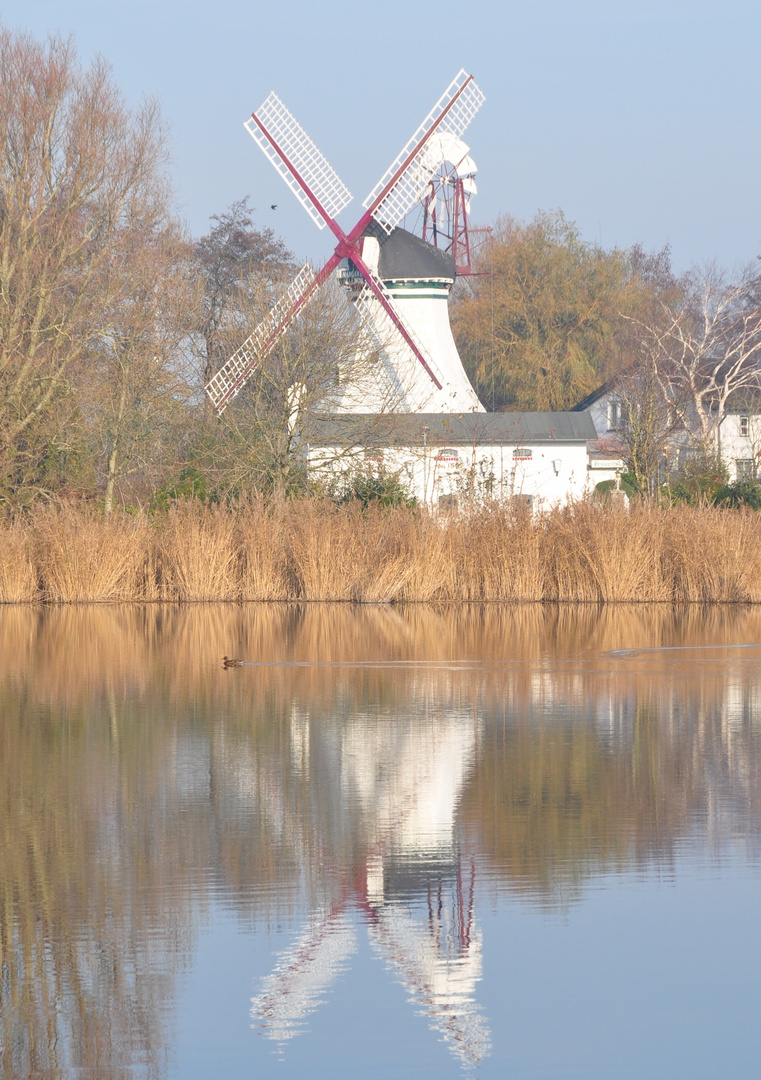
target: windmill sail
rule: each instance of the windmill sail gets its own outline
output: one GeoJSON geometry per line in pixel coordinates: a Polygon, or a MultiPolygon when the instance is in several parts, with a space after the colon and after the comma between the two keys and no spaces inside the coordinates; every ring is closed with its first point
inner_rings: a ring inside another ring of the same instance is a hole
{"type": "Polygon", "coordinates": [[[489,1026],[477,1002],[476,989],[482,975],[482,944],[480,932],[473,926],[468,942],[460,942],[452,925],[452,911],[438,911],[434,916],[426,909],[423,919],[412,910],[397,904],[378,908],[373,921],[368,923],[368,933],[377,950],[397,974],[410,995],[410,1000],[442,1037],[450,1052],[466,1069],[477,1065],[492,1051],[489,1026]]]}
{"type": "Polygon", "coordinates": [[[435,156],[431,161],[426,158],[426,145],[434,131],[446,133],[458,138],[463,134],[485,100],[485,96],[472,78],[463,69],[458,74],[378,183],[362,204],[388,232],[400,223],[420,198],[436,167],[435,156]]]}
{"type": "Polygon", "coordinates": [[[283,178],[320,229],[324,228],[328,218],[335,218],[353,197],[319,149],[275,93],[271,92],[262,105],[244,125],[276,170],[283,178]]]}
{"type": "Polygon", "coordinates": [[[262,981],[260,993],[251,999],[251,1018],[260,1025],[266,1037],[283,1044],[305,1029],[307,1017],[324,1001],[328,988],[346,968],[349,960],[356,950],[356,936],[348,912],[342,908],[326,912],[316,911],[299,940],[280,956],[273,972],[262,981]]]}
{"type": "Polygon", "coordinates": [[[316,292],[317,275],[307,262],[287,290],[253,332],[209,382],[205,389],[219,415],[240,390],[258,364],[265,358],[288,327],[316,292]]]}

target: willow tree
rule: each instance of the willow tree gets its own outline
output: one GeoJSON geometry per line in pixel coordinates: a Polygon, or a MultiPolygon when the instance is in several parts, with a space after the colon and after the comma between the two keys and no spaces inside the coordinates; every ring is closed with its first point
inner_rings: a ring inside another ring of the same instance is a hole
{"type": "Polygon", "coordinates": [[[120,253],[154,230],[169,212],[170,192],[165,173],[166,159],[164,133],[156,103],[148,101],[135,110],[128,109],[112,82],[109,67],[99,58],[86,69],[79,64],[72,42],[53,35],[44,45],[30,36],[0,28],[0,499],[7,501],[25,491],[45,487],[50,461],[76,443],[78,404],[71,391],[75,373],[83,368],[102,330],[102,317],[122,290],[120,253]]]}
{"type": "Polygon", "coordinates": [[[571,407],[606,379],[627,367],[633,359],[630,329],[623,315],[636,313],[647,300],[655,284],[638,271],[643,259],[640,249],[605,251],[582,240],[576,227],[559,212],[540,213],[528,224],[502,217],[476,259],[478,275],[459,287],[453,305],[453,329],[466,369],[486,406],[497,409],[560,410],[571,407]]]}

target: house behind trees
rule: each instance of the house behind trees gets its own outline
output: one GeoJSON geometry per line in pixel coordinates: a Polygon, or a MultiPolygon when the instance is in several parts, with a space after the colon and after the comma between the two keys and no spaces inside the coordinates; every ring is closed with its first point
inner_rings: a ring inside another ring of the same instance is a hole
{"type": "MultiPolygon", "coordinates": [[[[677,475],[695,458],[708,456],[721,465],[731,483],[743,480],[758,480],[761,467],[761,391],[739,390],[728,397],[722,415],[717,419],[710,443],[706,445],[696,438],[689,424],[682,421],[672,410],[659,434],[660,446],[655,479],[662,481],[677,475]]],[[[589,446],[590,460],[621,459],[631,463],[632,435],[630,418],[631,398],[620,378],[604,383],[575,406],[573,412],[589,414],[596,433],[589,446]]],[[[669,414],[667,402],[663,410],[669,414]]]]}

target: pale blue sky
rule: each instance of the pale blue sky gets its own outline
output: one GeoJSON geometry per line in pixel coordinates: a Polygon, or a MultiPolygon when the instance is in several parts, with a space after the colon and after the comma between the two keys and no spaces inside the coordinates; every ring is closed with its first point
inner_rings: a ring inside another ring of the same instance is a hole
{"type": "Polygon", "coordinates": [[[638,241],[651,249],[670,242],[677,268],[715,258],[728,267],[761,255],[761,111],[758,82],[761,6],[756,0],[643,0],[636,5],[610,0],[416,4],[392,0],[382,5],[273,0],[269,2],[144,0],[108,5],[92,0],[3,0],[0,14],[7,25],[43,35],[51,29],[73,34],[84,59],[100,51],[112,64],[116,80],[131,102],[146,94],[157,97],[171,129],[175,180],[182,209],[195,235],[207,230],[209,216],[250,193],[259,225],[272,225],[298,254],[317,259],[331,250],[330,238],[317,230],[242,127],[245,119],[274,88],[318,144],[356,197],[339,220],[351,227],[365,196],[460,67],[471,70],[488,99],[466,135],[479,168],[479,194],[473,206],[475,221],[488,224],[501,212],[526,220],[539,209],[561,208],[588,240],[627,246],[638,241]]]}

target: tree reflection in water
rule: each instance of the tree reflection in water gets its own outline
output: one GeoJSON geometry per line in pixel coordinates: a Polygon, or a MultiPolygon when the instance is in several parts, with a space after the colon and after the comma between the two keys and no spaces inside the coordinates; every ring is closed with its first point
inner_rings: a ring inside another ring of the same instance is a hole
{"type": "Polygon", "coordinates": [[[741,846],[755,860],[761,807],[758,650],[669,653],[668,646],[761,642],[761,614],[751,609],[377,608],[212,605],[195,607],[8,608],[0,612],[0,890],[0,1057],[3,1075],[67,1077],[85,1069],[100,1077],[162,1076],[170,1056],[169,1028],[178,975],[192,962],[198,929],[219,897],[254,931],[274,916],[294,926],[294,942],[258,989],[251,1011],[268,1036],[282,1043],[300,1029],[348,961],[360,926],[457,1060],[472,1063],[489,1050],[488,1022],[476,1002],[483,958],[476,903],[486,889],[507,889],[540,904],[569,904],[598,873],[673,862],[680,845],[741,846]],[[259,666],[224,672],[216,659],[232,648],[259,666]],[[662,651],[609,656],[648,646],[662,651]]]}

